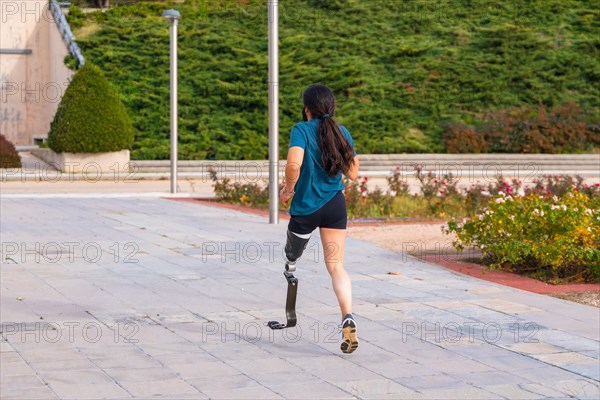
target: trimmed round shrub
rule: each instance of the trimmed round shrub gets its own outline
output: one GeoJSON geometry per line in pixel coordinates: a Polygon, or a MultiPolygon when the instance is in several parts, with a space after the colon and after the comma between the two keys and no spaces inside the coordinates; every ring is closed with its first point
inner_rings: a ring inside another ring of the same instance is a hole
{"type": "Polygon", "coordinates": [[[14,145],[10,142],[2,135],[0,135],[0,168],[19,168],[22,166],[20,157],[17,152],[14,145]]]}
{"type": "Polygon", "coordinates": [[[48,147],[57,152],[93,153],[117,151],[130,148],[134,138],[134,129],[131,121],[115,87],[111,85],[102,72],[97,66],[87,64],[76,72],[62,99],[54,118],[48,137],[48,147]]]}

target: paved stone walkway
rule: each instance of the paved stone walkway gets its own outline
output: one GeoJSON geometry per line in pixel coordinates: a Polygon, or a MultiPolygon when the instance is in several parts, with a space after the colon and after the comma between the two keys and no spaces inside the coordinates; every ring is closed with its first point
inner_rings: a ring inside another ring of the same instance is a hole
{"type": "Polygon", "coordinates": [[[269,319],[283,320],[286,283],[282,273],[282,251],[286,225],[268,225],[264,217],[185,202],[156,198],[39,198],[0,197],[2,261],[0,267],[2,340],[0,349],[1,399],[127,399],[132,398],[213,399],[252,398],[479,399],[598,398],[600,391],[600,314],[598,309],[477,280],[355,240],[347,240],[347,268],[352,276],[360,345],[356,353],[344,356],[339,350],[339,309],[322,261],[322,249],[315,234],[299,266],[298,329],[272,332],[264,325],[269,319]]]}

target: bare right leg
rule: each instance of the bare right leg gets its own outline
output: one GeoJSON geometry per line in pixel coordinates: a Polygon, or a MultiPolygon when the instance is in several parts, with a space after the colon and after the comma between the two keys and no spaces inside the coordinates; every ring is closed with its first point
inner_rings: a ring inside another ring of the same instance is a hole
{"type": "Polygon", "coordinates": [[[325,261],[327,269],[331,277],[333,288],[339,303],[342,316],[342,342],[340,346],[343,353],[352,353],[358,348],[358,341],[356,331],[356,325],[352,316],[352,291],[350,278],[344,267],[344,246],[346,234],[346,229],[341,229],[321,228],[320,231],[322,243],[324,250],[325,261]]]}
{"type": "Polygon", "coordinates": [[[344,267],[344,246],[346,234],[346,229],[340,229],[320,228],[321,239],[324,251],[325,263],[332,280],[332,285],[338,301],[341,310],[342,318],[347,314],[352,314],[352,291],[350,278],[344,267]]]}

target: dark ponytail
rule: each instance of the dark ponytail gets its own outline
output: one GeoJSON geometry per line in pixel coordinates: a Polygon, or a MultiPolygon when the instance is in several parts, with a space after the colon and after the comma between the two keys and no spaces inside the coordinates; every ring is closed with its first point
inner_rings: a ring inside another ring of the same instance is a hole
{"type": "Polygon", "coordinates": [[[323,168],[328,175],[335,176],[340,172],[347,173],[353,164],[354,155],[354,151],[348,140],[334,120],[333,115],[335,111],[335,97],[331,91],[327,86],[319,84],[313,84],[304,91],[303,98],[304,107],[310,111],[312,118],[320,119],[317,130],[323,168]]]}

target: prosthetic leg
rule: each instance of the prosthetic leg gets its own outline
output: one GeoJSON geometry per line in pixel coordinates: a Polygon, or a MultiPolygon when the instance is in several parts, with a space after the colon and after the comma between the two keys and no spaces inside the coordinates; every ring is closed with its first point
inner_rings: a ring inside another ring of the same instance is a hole
{"type": "Polygon", "coordinates": [[[297,321],[295,308],[298,285],[298,279],[293,274],[296,268],[296,262],[301,256],[306,247],[310,237],[310,234],[297,234],[287,230],[287,239],[285,249],[286,261],[284,275],[288,283],[286,303],[286,316],[287,320],[286,324],[282,324],[276,321],[270,321],[266,324],[273,330],[295,327],[297,321]]]}

